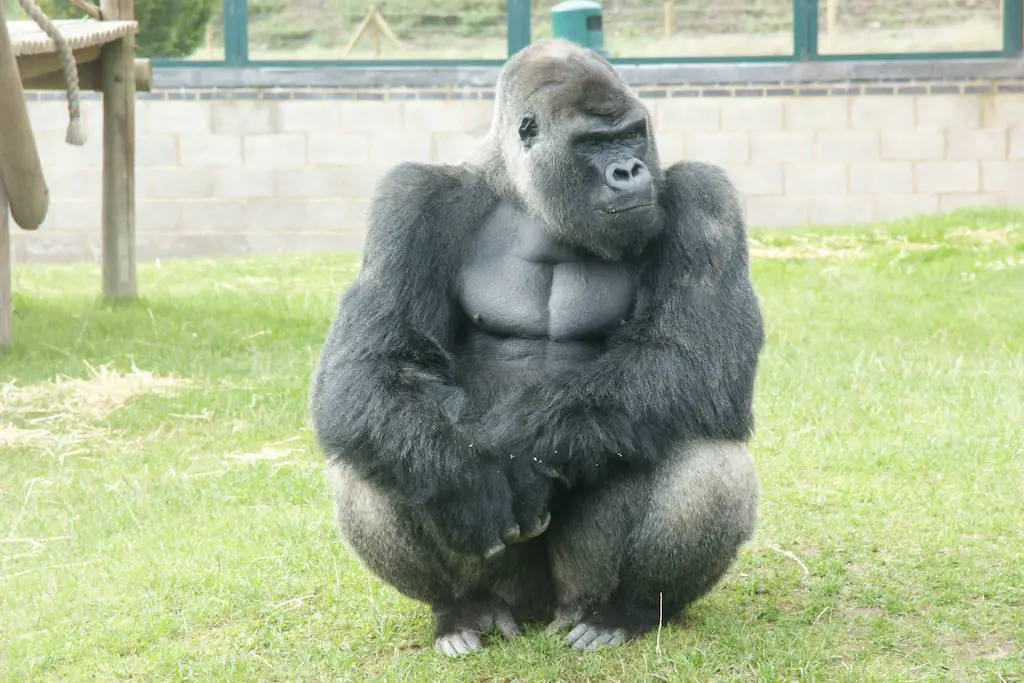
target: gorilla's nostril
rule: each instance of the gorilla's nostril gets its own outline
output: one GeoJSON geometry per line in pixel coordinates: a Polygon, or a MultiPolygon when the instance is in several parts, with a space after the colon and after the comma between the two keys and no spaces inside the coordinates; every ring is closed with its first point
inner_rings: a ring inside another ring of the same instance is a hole
{"type": "Polygon", "coordinates": [[[644,169],[643,163],[638,162],[633,166],[631,175],[635,178],[639,176],[644,169]]]}
{"type": "Polygon", "coordinates": [[[621,181],[628,181],[630,178],[630,174],[626,170],[621,168],[618,168],[613,171],[613,179],[621,181]]]}

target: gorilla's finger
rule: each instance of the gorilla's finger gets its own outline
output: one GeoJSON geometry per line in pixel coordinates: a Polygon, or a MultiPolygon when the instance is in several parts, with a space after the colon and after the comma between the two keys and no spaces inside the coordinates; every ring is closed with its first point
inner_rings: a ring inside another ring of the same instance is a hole
{"type": "Polygon", "coordinates": [[[487,550],[484,554],[484,559],[488,561],[495,559],[503,555],[506,549],[505,544],[499,543],[487,550]]]}
{"type": "Polygon", "coordinates": [[[462,639],[466,646],[468,651],[473,651],[481,649],[482,645],[478,633],[474,631],[464,631],[461,633],[462,639]]]}
{"type": "Polygon", "coordinates": [[[535,524],[531,526],[530,530],[520,535],[520,540],[528,540],[539,536],[545,532],[549,526],[551,521],[550,513],[545,513],[545,514],[543,519],[535,519],[535,524]]]}
{"type": "Polygon", "coordinates": [[[624,642],[624,632],[620,629],[616,629],[609,632],[605,632],[589,644],[586,649],[591,650],[597,649],[606,646],[618,645],[624,642]]]}
{"type": "Polygon", "coordinates": [[[594,636],[592,635],[580,645],[580,641],[585,638],[591,633],[591,629],[589,625],[585,623],[581,623],[571,630],[566,637],[566,642],[575,648],[582,649],[587,646],[594,636]]]}
{"type": "Polygon", "coordinates": [[[521,634],[521,629],[510,612],[506,611],[502,611],[495,615],[495,624],[502,634],[508,639],[512,639],[521,634]]]}
{"type": "Polygon", "coordinates": [[[450,641],[449,637],[446,636],[438,640],[438,649],[444,654],[449,657],[457,657],[458,654],[450,641]]]}
{"type": "Polygon", "coordinates": [[[520,526],[515,524],[506,531],[502,539],[506,546],[513,544],[520,540],[521,535],[520,532],[520,526]]]}

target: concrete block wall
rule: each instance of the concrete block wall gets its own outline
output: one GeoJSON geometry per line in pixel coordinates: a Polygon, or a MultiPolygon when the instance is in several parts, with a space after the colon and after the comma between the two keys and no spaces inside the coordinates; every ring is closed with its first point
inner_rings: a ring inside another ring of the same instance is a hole
{"type": "MultiPolygon", "coordinates": [[[[490,127],[494,94],[485,88],[449,91],[365,90],[167,90],[139,96],[136,130],[137,247],[140,259],[360,248],[366,208],[377,178],[392,165],[407,160],[459,162],[490,127]]],[[[869,222],[977,205],[1024,205],[1024,91],[1020,81],[886,86],[770,87],[649,87],[637,89],[652,111],[663,163],[695,158],[724,165],[742,194],[749,225],[799,228],[810,225],[869,222]]],[[[102,106],[96,97],[83,102],[88,142],[81,148],[65,145],[66,105],[57,93],[30,94],[30,112],[51,193],[50,215],[37,233],[14,232],[14,258],[21,262],[96,259],[100,255],[102,106]]]]}

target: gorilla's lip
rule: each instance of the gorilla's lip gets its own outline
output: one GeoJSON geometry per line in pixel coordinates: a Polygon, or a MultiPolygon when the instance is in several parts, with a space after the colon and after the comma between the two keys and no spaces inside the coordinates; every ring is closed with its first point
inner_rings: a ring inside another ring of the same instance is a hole
{"type": "Polygon", "coordinates": [[[638,209],[652,207],[655,202],[645,202],[618,208],[602,208],[602,212],[610,214],[617,214],[624,213],[638,209]]]}

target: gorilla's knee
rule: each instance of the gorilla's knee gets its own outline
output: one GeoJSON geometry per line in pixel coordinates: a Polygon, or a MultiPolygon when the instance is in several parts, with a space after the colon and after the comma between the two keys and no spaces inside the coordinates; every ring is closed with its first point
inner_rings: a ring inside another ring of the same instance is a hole
{"type": "Polygon", "coordinates": [[[680,448],[675,456],[666,461],[652,480],[650,495],[650,510],[637,540],[643,544],[660,545],[666,542],[678,547],[714,549],[729,555],[752,536],[756,527],[759,492],[754,463],[746,446],[739,442],[711,441],[689,444],[680,448]]]}

